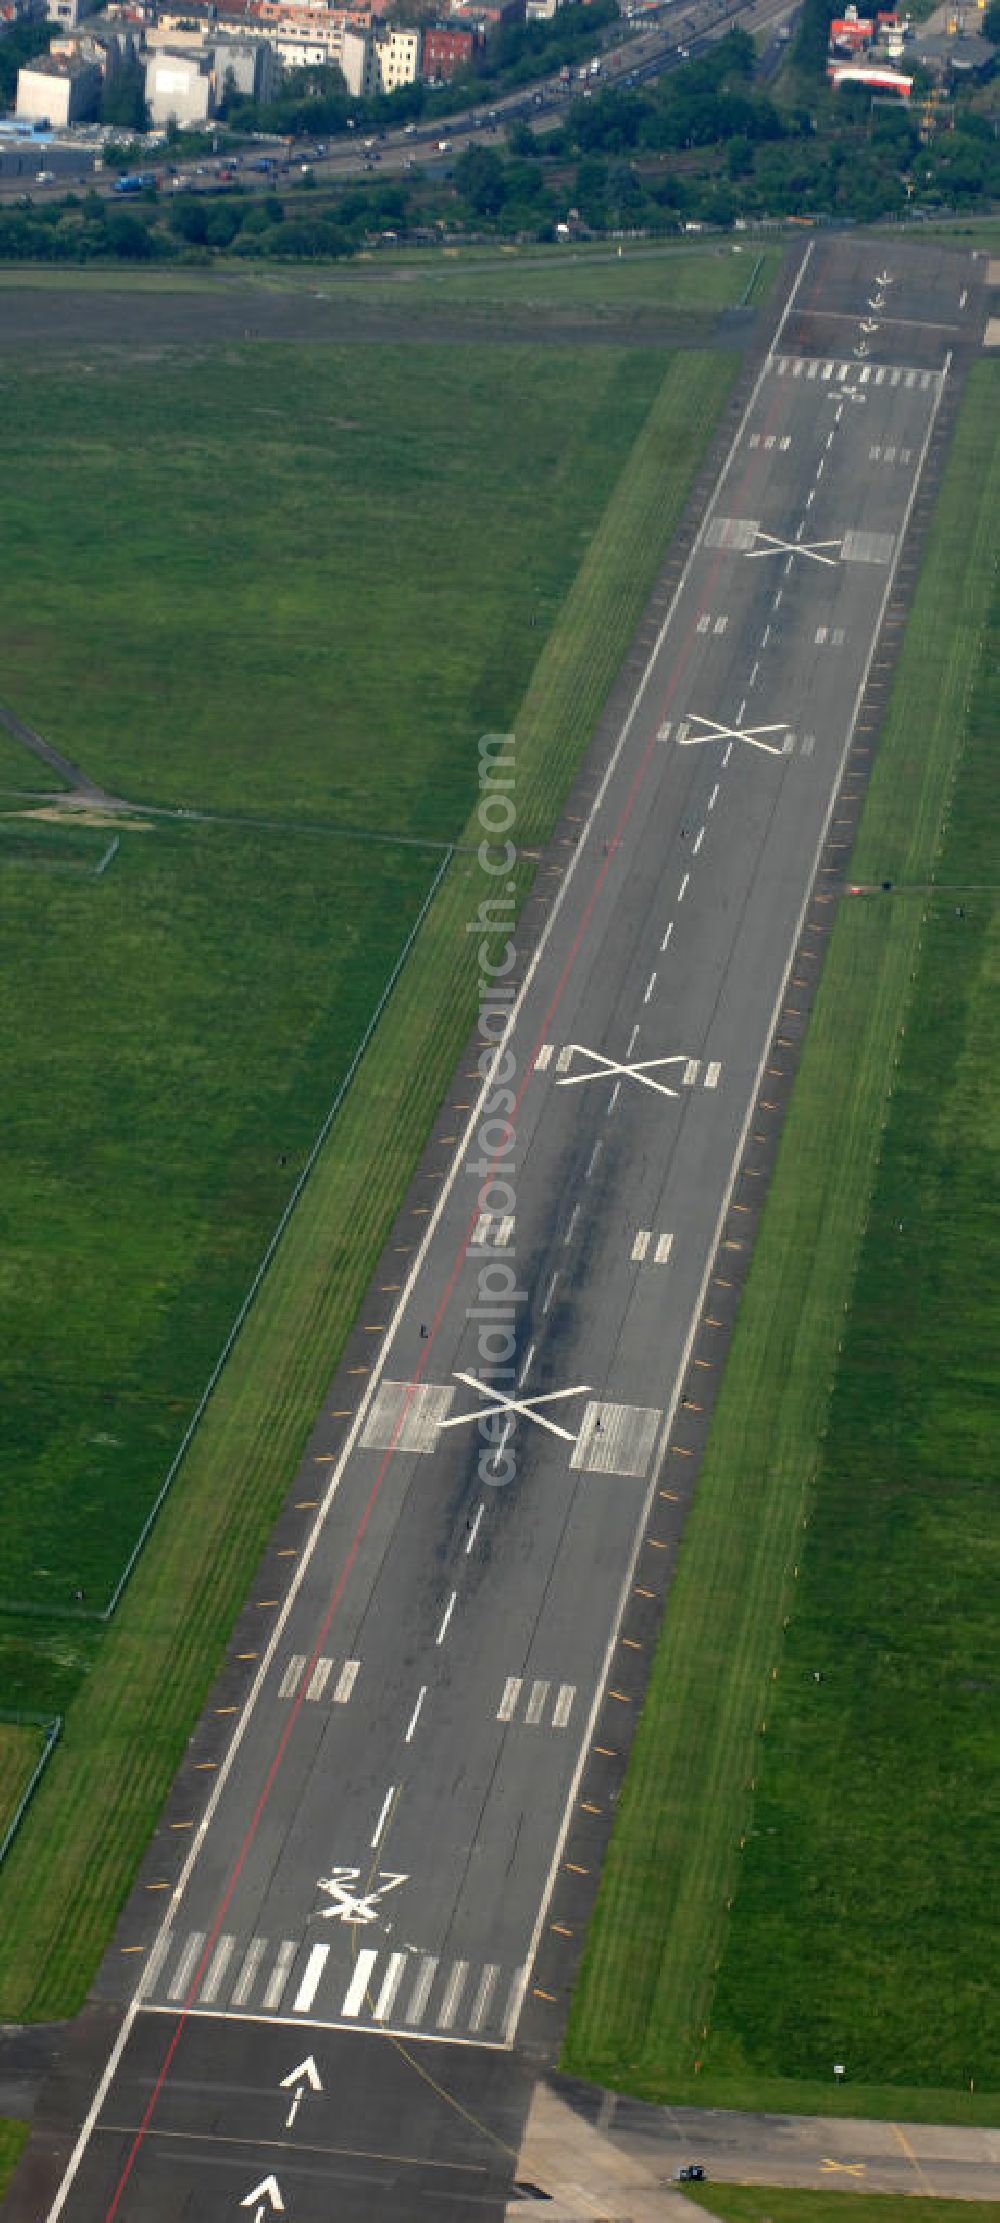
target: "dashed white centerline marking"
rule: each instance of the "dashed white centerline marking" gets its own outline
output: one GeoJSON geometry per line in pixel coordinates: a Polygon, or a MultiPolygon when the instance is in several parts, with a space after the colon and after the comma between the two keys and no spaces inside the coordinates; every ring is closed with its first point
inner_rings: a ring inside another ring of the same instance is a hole
{"type": "Polygon", "coordinates": [[[666,951],[673,931],[673,921],[670,921],[667,926],[660,945],[661,953],[666,951]]]}
{"type": "Polygon", "coordinates": [[[470,1555],[474,1547],[485,1509],[484,1501],[478,1507],[466,1545],[465,1550],[466,1556],[470,1555]]]}
{"type": "Polygon", "coordinates": [[[731,740],[727,745],[722,758],[723,769],[727,767],[732,753],[733,744],[731,740]]]}
{"type": "Polygon", "coordinates": [[[678,902],[683,901],[690,879],[690,872],[685,872],[681,882],[677,898],[678,902]]]}
{"type": "Polygon", "coordinates": [[[651,974],[647,984],[644,996],[644,1004],[648,1005],[654,992],[657,976],[655,969],[651,974]]]}
{"type": "Polygon", "coordinates": [[[394,1795],[395,1786],[390,1786],[384,1799],[370,1844],[371,1849],[376,1849],[380,1840],[394,1795]]]}
{"type": "Polygon", "coordinates": [[[558,1272],[554,1272],[551,1278],[542,1306],[542,1310],[543,1316],[547,1314],[554,1294],[558,1278],[558,1272]]]}
{"type": "Polygon", "coordinates": [[[620,1094],[621,1086],[621,1082],[617,1081],[614,1086],[609,1102],[608,1110],[610,1114],[615,1110],[620,1094]]]}
{"type": "Polygon", "coordinates": [[[759,670],[759,660],[755,661],[751,671],[749,683],[751,686],[755,683],[759,670]]]}
{"type": "Polygon", "coordinates": [[[564,1246],[568,1246],[571,1242],[573,1238],[577,1221],[579,1217],[581,1207],[578,1202],[574,1207],[568,1227],[564,1236],[564,1246]]]}
{"type": "Polygon", "coordinates": [[[697,855],[701,848],[705,834],[705,828],[704,823],[699,829],[693,845],[693,854],[697,855]]]}
{"type": "Polygon", "coordinates": [[[453,1591],[449,1599],[436,1640],[436,1644],[439,1648],[444,1641],[457,1599],[457,1593],[453,1591]]]}
{"type": "Polygon", "coordinates": [[[765,628],[761,641],[761,646],[763,649],[767,645],[770,635],[770,623],[765,628]]]}
{"type": "Polygon", "coordinates": [[[713,811],[719,792],[719,782],[713,786],[708,802],[707,807],[708,811],[713,811]]]}
{"type": "Polygon", "coordinates": [[[816,477],[817,482],[822,475],[824,468],[824,458],[820,458],[817,467],[816,477]]]}
{"type": "Polygon", "coordinates": [[[522,1386],[526,1378],[535,1354],[536,1345],[533,1341],[529,1347],[523,1362],[518,1378],[518,1387],[522,1386]]]}
{"type": "Polygon", "coordinates": [[[404,1742],[411,1743],[414,1734],[427,1690],[427,1686],[421,1686],[405,1735],[404,1742]]]}
{"type": "Polygon", "coordinates": [[[626,1060],[630,1059],[636,1042],[640,1032],[640,1028],[638,1022],[633,1028],[626,1054],[626,1060]]]}
{"type": "Polygon", "coordinates": [[[741,725],[748,704],[745,696],[738,709],[736,721],[737,725],[741,725]]]}
{"type": "Polygon", "coordinates": [[[585,1179],[591,1178],[603,1148],[603,1141],[599,1138],[594,1145],[586,1171],[585,1179]]]}

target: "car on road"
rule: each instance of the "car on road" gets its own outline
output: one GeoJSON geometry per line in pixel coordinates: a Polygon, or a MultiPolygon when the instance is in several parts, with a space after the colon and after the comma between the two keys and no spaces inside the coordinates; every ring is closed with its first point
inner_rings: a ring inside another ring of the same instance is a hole
{"type": "Polygon", "coordinates": [[[688,2164],[678,2167],[673,2174],[674,2181],[681,2182],[705,2182],[706,2174],[704,2167],[698,2164],[688,2164]]]}
{"type": "Polygon", "coordinates": [[[51,170],[42,169],[37,172],[35,182],[40,185],[50,183],[54,181],[54,174],[51,170]]]}

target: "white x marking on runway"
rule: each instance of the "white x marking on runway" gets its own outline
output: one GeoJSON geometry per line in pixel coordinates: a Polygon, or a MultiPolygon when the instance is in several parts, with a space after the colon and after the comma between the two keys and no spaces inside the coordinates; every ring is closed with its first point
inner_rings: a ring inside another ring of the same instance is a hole
{"type": "Polygon", "coordinates": [[[818,562],[834,567],[842,547],[842,539],[831,540],[809,544],[802,542],[788,541],[766,533],[758,527],[755,538],[759,544],[747,551],[749,558],[779,554],[808,556],[818,562]],[[829,549],[837,550],[837,554],[832,556],[822,552],[829,549]]]}
{"type": "MultiPolygon", "coordinates": [[[[624,1062],[611,1059],[583,1045],[569,1045],[572,1056],[581,1055],[593,1060],[592,1070],[583,1072],[561,1074],[557,1082],[558,1086],[579,1085],[584,1082],[612,1077],[635,1079],[638,1083],[668,1097],[677,1097],[678,1091],[650,1077],[653,1069],[678,1064],[683,1066],[689,1062],[685,1054],[633,1062],[624,1062]]],[[[724,729],[717,730],[722,735],[724,729]]]]}
{"type": "Polygon", "coordinates": [[[678,733],[678,746],[691,746],[706,742],[739,739],[770,754],[781,755],[785,753],[784,737],[780,743],[765,738],[770,735],[786,736],[788,729],[784,722],[749,728],[725,725],[693,713],[687,713],[687,722],[692,722],[707,728],[705,732],[694,734],[678,733]]]}
{"type": "Polygon", "coordinates": [[[480,1381],[475,1375],[456,1370],[455,1378],[476,1391],[488,1402],[465,1413],[452,1415],[437,1424],[444,1428],[503,1414],[516,1415],[535,1421],[540,1427],[574,1444],[577,1439],[575,1433],[560,1426],[538,1411],[538,1406],[580,1395],[589,1395],[589,1385],[580,1385],[526,1398],[511,1397],[495,1388],[493,1384],[480,1381]]]}

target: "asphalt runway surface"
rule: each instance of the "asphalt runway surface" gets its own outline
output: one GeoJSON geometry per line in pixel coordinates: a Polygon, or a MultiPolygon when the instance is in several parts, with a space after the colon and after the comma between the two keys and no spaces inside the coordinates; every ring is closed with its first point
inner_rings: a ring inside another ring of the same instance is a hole
{"type": "Polygon", "coordinates": [[[470,917],[483,966],[483,1044],[507,1028],[502,1069],[482,1084],[473,1052],[462,1064],[442,1168],[408,1198],[314,1432],[276,1537],[100,1980],[82,2046],[67,2061],[9,2210],[12,2220],[146,2223],[282,2212],[297,2222],[502,2214],[535,2065],[555,2058],[569,1987],[559,1973],[565,1892],[589,1905],[610,1803],[595,1785],[627,1739],[698,1467],[690,1443],[755,1222],[740,1179],[755,1110],[781,1082],[803,968],[839,889],[834,810],[849,752],[868,755],[855,727],[920,477],[954,362],[982,328],[976,263],[946,251],[830,237],[809,248],[631,703],[580,812],[540,868],[546,922],[517,990],[503,844],[516,832],[517,746],[484,749],[482,907],[470,917]],[[84,2122],[68,2168],[65,2124],[84,2122]]]}

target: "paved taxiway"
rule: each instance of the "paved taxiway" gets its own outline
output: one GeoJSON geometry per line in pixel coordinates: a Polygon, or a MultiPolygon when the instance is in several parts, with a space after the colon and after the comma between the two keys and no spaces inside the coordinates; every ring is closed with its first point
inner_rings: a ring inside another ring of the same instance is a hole
{"type": "MultiPolygon", "coordinates": [[[[694,1405],[693,1341],[726,1255],[746,1249],[732,1189],[762,1087],[824,843],[907,522],[954,356],[979,308],[973,261],[944,252],[828,239],[807,253],[636,696],[570,852],[546,867],[553,902],[510,1021],[502,1083],[481,1093],[470,1058],[449,1169],[381,1269],[361,1315],[378,1358],[335,1379],[295,1495],[318,1503],[284,1598],[258,1608],[259,1651],[203,1816],[142,1964],[142,1981],[49,2214],[85,2223],[114,2215],[137,2223],[282,2211],[299,2223],[337,2216],[498,2213],[529,2085],[516,2042],[555,2040],[564,2002],[537,1978],[539,1946],[602,1706],[612,1705],[630,1598],[645,1594],[644,1554],[674,1554],[691,1479],[672,1449],[680,1395],[694,1405]]],[[[517,742],[485,753],[495,865],[517,804],[517,742]]],[[[508,955],[503,871],[483,875],[482,947],[501,984],[508,955]]],[[[113,1955],[104,1994],[122,1984],[113,1955]]]]}

